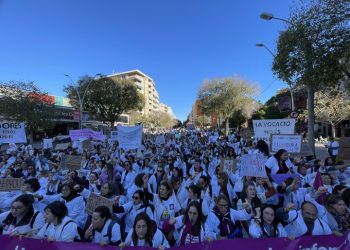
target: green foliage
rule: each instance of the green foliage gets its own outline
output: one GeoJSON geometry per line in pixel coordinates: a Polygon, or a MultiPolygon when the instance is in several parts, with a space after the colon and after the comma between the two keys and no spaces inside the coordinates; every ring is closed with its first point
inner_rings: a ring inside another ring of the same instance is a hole
{"type": "MultiPolygon", "coordinates": [[[[96,79],[84,76],[79,80],[77,88],[82,98],[86,89],[86,94],[84,102],[84,109],[94,115],[98,115],[104,121],[109,121],[112,127],[115,121],[117,121],[121,114],[125,113],[132,110],[141,109],[143,105],[143,97],[138,93],[135,85],[131,82],[129,80],[120,78],[114,79],[107,77],[103,77],[96,79]]],[[[78,97],[75,89],[71,86],[66,86],[64,89],[70,99],[73,106],[78,107],[78,97]]]]}
{"type": "Polygon", "coordinates": [[[0,83],[0,114],[3,118],[11,121],[24,122],[27,130],[34,131],[40,128],[43,129],[49,129],[55,126],[55,112],[54,105],[50,104],[45,97],[47,97],[47,93],[43,92],[32,82],[27,83],[12,81],[7,83],[0,83]]]}
{"type": "Polygon", "coordinates": [[[232,78],[214,79],[203,82],[200,88],[198,93],[198,97],[202,102],[202,110],[204,114],[209,115],[213,113],[218,114],[223,117],[226,123],[226,132],[228,132],[229,117],[230,118],[238,114],[246,119],[250,118],[253,111],[257,108],[257,104],[252,97],[256,90],[256,87],[244,80],[240,78],[236,77],[232,78]]]}
{"type": "Polygon", "coordinates": [[[277,49],[277,53],[273,63],[273,70],[278,77],[285,81],[290,81],[304,85],[312,85],[316,89],[324,86],[337,85],[347,72],[347,68],[346,62],[349,62],[350,54],[350,25],[349,21],[350,15],[350,0],[319,0],[317,1],[308,1],[292,13],[289,20],[292,24],[284,31],[280,33],[277,49]]]}

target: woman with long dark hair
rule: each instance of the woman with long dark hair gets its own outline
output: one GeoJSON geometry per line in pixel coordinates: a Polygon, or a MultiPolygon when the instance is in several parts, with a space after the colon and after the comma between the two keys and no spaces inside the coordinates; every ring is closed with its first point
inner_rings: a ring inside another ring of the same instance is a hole
{"type": "Polygon", "coordinates": [[[287,234],[284,228],[281,223],[279,223],[275,215],[275,212],[272,206],[267,205],[262,208],[261,214],[262,214],[261,218],[253,220],[251,220],[249,227],[249,235],[253,238],[264,238],[283,237],[287,237],[287,234]]]}
{"type": "Polygon", "coordinates": [[[30,235],[34,234],[45,224],[44,217],[40,212],[34,210],[33,205],[34,201],[34,197],[28,194],[24,194],[19,196],[13,201],[11,206],[10,211],[4,212],[0,214],[0,226],[1,234],[6,235],[30,235]]]}
{"type": "Polygon", "coordinates": [[[288,153],[285,149],[281,149],[278,151],[266,161],[265,165],[266,171],[269,174],[284,174],[293,171],[294,166],[290,160],[289,159],[288,153]]]}
{"type": "Polygon", "coordinates": [[[77,225],[71,218],[67,216],[68,210],[64,202],[56,201],[46,206],[45,211],[45,217],[46,223],[39,231],[36,236],[39,238],[44,238],[53,241],[63,241],[68,242],[72,241],[76,238],[79,238],[77,227],[77,225]]]}
{"type": "Polygon", "coordinates": [[[332,194],[326,197],[325,202],[325,206],[326,210],[325,215],[321,218],[326,221],[333,233],[337,235],[342,235],[347,231],[350,229],[350,212],[345,203],[342,197],[332,194]]]}
{"type": "Polygon", "coordinates": [[[167,241],[165,237],[155,224],[155,222],[151,220],[147,214],[141,211],[136,217],[133,225],[133,229],[130,230],[124,242],[119,245],[120,247],[129,246],[140,246],[157,248],[162,249],[169,247],[169,243],[167,241]]]}
{"type": "Polygon", "coordinates": [[[163,231],[167,232],[175,229],[174,236],[176,241],[176,245],[182,245],[202,242],[205,240],[204,217],[201,207],[200,203],[197,201],[191,201],[188,205],[184,215],[179,216],[175,218],[170,219],[168,222],[163,225],[163,231]]]}

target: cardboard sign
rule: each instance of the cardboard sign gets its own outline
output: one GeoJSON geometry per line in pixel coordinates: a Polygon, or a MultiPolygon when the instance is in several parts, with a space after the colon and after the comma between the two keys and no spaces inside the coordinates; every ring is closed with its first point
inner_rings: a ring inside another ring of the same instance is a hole
{"type": "Polygon", "coordinates": [[[221,158],[220,170],[226,172],[230,171],[235,172],[237,168],[237,160],[232,158],[221,158]]]}
{"type": "Polygon", "coordinates": [[[272,134],[271,137],[271,152],[276,152],[281,149],[285,149],[286,150],[290,153],[301,153],[302,137],[301,135],[286,135],[276,134],[272,134]]]}
{"type": "Polygon", "coordinates": [[[63,151],[67,149],[70,145],[70,143],[60,143],[62,144],[58,144],[55,146],[55,150],[59,151],[63,151]]]}
{"type": "Polygon", "coordinates": [[[6,121],[2,121],[4,122],[0,122],[0,144],[3,143],[23,143],[27,142],[25,131],[25,126],[23,122],[22,123],[6,121]]]}
{"type": "Polygon", "coordinates": [[[241,160],[241,164],[240,175],[243,176],[263,177],[267,176],[266,175],[265,164],[267,160],[267,158],[262,154],[246,154],[242,156],[241,160]]]}
{"type": "Polygon", "coordinates": [[[92,192],[87,201],[86,208],[86,212],[90,215],[92,215],[95,209],[99,206],[107,206],[110,210],[113,215],[113,210],[112,205],[113,207],[113,201],[110,200],[97,194],[92,192]]]}
{"type": "Polygon", "coordinates": [[[269,146],[270,144],[270,138],[272,134],[294,134],[295,124],[295,119],[271,119],[269,120],[253,120],[254,136],[257,141],[261,139],[265,141],[269,146]]]}
{"type": "Polygon", "coordinates": [[[4,179],[0,179],[0,191],[16,191],[20,190],[24,182],[25,181],[21,178],[2,178],[4,179]]]}
{"type": "Polygon", "coordinates": [[[72,170],[79,170],[81,168],[82,156],[80,155],[62,155],[61,160],[61,166],[62,168],[66,168],[72,170]]]}
{"type": "Polygon", "coordinates": [[[44,149],[48,149],[53,148],[53,142],[52,138],[48,139],[43,139],[43,147],[44,149]]]}

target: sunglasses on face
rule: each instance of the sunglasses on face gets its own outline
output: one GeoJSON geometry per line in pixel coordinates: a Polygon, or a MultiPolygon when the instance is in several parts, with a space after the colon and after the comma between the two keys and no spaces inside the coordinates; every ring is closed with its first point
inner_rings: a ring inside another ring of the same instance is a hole
{"type": "Polygon", "coordinates": [[[139,200],[141,198],[137,196],[133,196],[131,197],[135,200],[139,200]]]}

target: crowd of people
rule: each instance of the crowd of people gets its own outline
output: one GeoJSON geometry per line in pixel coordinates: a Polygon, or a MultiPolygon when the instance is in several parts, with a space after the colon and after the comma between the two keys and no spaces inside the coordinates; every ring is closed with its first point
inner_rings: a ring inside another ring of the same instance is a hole
{"type": "Polygon", "coordinates": [[[156,135],[144,135],[141,148],[133,150],[123,150],[115,141],[94,142],[89,149],[82,152],[76,148],[69,147],[63,151],[56,151],[52,149],[38,150],[31,146],[10,144],[8,148],[0,152],[0,178],[24,178],[21,190],[0,192],[0,233],[4,235],[14,235],[65,242],[78,241],[121,246],[147,246],[163,249],[168,247],[223,239],[288,237],[293,238],[308,235],[343,235],[350,227],[350,190],[348,183],[350,176],[350,169],[345,164],[336,164],[335,159],[330,157],[322,161],[315,159],[307,161],[300,157],[291,158],[288,152],[283,149],[271,154],[265,141],[244,140],[237,133],[219,137],[216,132],[183,130],[164,133],[165,142],[160,144],[155,141],[156,135]],[[260,154],[266,157],[266,177],[240,176],[240,159],[245,154],[260,154]],[[91,215],[86,212],[86,204],[92,192],[113,202],[113,207],[97,206],[91,215]],[[63,154],[83,155],[80,170],[69,170],[60,164],[63,154]],[[237,159],[237,165],[230,168],[223,167],[222,159],[237,159]],[[287,178],[279,182],[275,177],[284,173],[287,178]],[[108,154],[102,154],[102,148],[108,148],[108,154]]]}

